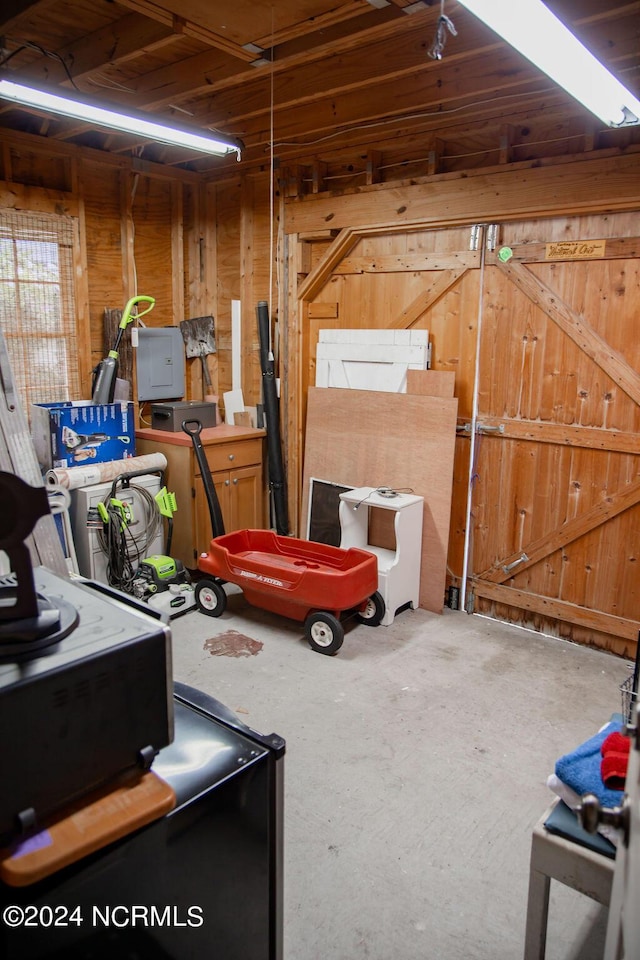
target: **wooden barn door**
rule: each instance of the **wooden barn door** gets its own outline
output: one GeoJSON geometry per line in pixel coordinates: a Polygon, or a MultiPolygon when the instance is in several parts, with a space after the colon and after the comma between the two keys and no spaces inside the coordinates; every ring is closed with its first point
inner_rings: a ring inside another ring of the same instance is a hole
{"type": "MultiPolygon", "coordinates": [[[[297,263],[307,269],[298,279],[299,317],[299,376],[302,424],[306,416],[304,401],[309,387],[316,383],[316,350],[321,329],[380,329],[386,331],[428,331],[432,351],[430,368],[447,382],[453,381],[459,420],[468,422],[471,418],[475,379],[478,309],[482,255],[480,245],[482,230],[471,225],[438,229],[408,229],[402,224],[343,230],[334,238],[324,239],[321,234],[298,238],[297,263]]],[[[446,555],[450,578],[459,584],[463,565],[469,441],[462,433],[456,438],[449,540],[441,546],[446,555]]],[[[299,530],[304,530],[307,490],[299,488],[298,503],[302,503],[299,530]]],[[[306,441],[300,425],[300,451],[306,441]]],[[[290,342],[297,342],[290,329],[290,342]]]]}
{"type": "Polygon", "coordinates": [[[495,251],[486,254],[481,303],[476,418],[473,432],[467,592],[467,609],[629,655],[633,654],[640,618],[640,245],[637,214],[616,214],[503,225],[495,251]]]}

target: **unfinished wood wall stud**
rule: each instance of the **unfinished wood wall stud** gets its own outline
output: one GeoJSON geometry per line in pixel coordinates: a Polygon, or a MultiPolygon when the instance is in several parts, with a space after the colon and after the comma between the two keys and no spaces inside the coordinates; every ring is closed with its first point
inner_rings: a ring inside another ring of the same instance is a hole
{"type": "Polygon", "coordinates": [[[444,148],[444,144],[442,140],[436,138],[433,140],[432,145],[428,152],[427,161],[427,175],[430,177],[438,174],[441,170],[442,159],[444,148]]]}
{"type": "Polygon", "coordinates": [[[512,148],[515,132],[513,126],[509,124],[504,124],[500,130],[499,147],[499,160],[500,164],[509,164],[513,159],[513,152],[512,148]]]}
{"type": "Polygon", "coordinates": [[[374,150],[368,150],[366,158],[366,168],[365,181],[368,186],[379,182],[381,178],[381,172],[380,167],[382,160],[382,155],[380,151],[374,150]]]}
{"type": "Polygon", "coordinates": [[[325,180],[327,172],[327,164],[321,161],[316,160],[312,165],[311,172],[311,191],[313,194],[317,194],[325,189],[325,180]]]}

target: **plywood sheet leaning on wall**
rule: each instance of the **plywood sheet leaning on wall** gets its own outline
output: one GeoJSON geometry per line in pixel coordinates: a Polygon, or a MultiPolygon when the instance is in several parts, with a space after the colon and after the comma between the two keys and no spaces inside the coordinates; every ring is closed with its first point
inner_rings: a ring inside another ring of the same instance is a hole
{"type": "Polygon", "coordinates": [[[430,396],[453,397],[455,388],[455,373],[451,371],[419,370],[408,369],[407,374],[407,393],[417,395],[430,396]]]}
{"type": "Polygon", "coordinates": [[[424,496],[424,508],[420,589],[420,606],[435,613],[443,611],[450,518],[454,452],[456,431],[457,399],[370,391],[310,387],[308,396],[306,437],[301,517],[307,517],[310,479],[316,478],[352,486],[386,486],[424,496]]]}

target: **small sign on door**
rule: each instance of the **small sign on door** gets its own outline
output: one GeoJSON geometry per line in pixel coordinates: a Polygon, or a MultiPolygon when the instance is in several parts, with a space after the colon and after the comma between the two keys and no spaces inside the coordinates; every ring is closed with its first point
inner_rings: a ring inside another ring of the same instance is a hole
{"type": "Polygon", "coordinates": [[[604,258],[606,247],[606,240],[602,239],[600,240],[587,240],[554,242],[545,244],[545,260],[579,260],[593,258],[604,258]]]}

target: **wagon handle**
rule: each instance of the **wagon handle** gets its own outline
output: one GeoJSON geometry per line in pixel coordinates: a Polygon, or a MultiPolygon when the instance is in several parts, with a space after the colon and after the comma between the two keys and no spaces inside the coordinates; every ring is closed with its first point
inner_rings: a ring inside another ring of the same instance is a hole
{"type": "Polygon", "coordinates": [[[224,521],[220,504],[207,460],[205,451],[200,438],[202,430],[202,423],[196,419],[182,421],[182,429],[191,439],[196,459],[200,470],[210,516],[213,537],[222,536],[225,532],[224,521]]]}
{"type": "Polygon", "coordinates": [[[196,419],[191,420],[186,420],[182,422],[182,428],[185,433],[192,437],[199,437],[201,433],[202,429],[202,425],[200,421],[196,419]]]}

